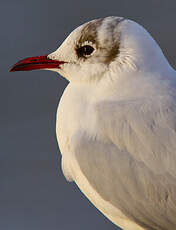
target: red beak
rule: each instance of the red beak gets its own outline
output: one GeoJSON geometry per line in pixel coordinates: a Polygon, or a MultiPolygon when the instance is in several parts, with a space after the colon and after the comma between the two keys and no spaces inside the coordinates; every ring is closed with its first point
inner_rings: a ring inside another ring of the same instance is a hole
{"type": "Polygon", "coordinates": [[[13,66],[12,67],[9,71],[11,72],[20,71],[27,71],[39,69],[51,69],[55,68],[59,69],[61,64],[63,64],[67,62],[54,60],[48,58],[47,55],[44,56],[30,57],[22,60],[18,62],[13,66]]]}

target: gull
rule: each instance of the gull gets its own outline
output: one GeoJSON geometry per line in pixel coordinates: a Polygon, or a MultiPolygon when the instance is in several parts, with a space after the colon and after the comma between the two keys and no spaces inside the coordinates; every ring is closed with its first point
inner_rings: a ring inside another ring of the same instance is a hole
{"type": "Polygon", "coordinates": [[[131,20],[120,17],[111,16],[90,21],[76,28],[66,39],[56,51],[48,55],[28,58],[20,61],[11,68],[11,72],[24,70],[45,69],[55,71],[67,79],[69,83],[63,94],[58,107],[56,126],[57,138],[62,156],[62,170],[68,181],[74,181],[89,200],[110,220],[118,226],[126,230],[176,230],[176,74],[174,69],[170,66],[161,49],[148,32],[139,24],[131,20]]]}

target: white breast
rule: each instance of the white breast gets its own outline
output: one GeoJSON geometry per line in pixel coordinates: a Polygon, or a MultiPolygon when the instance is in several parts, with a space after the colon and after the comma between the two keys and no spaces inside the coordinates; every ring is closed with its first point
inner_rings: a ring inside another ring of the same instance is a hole
{"type": "Polygon", "coordinates": [[[62,97],[58,108],[56,129],[57,137],[60,149],[62,156],[62,169],[65,176],[69,181],[73,181],[77,184],[80,189],[93,204],[106,216],[113,222],[119,226],[125,229],[132,230],[145,230],[126,218],[123,213],[107,201],[102,198],[91,185],[82,172],[72,150],[72,146],[70,146],[71,138],[79,129],[84,130],[88,133],[94,133],[95,123],[95,113],[93,113],[90,101],[87,100],[86,95],[91,95],[91,89],[89,88],[77,85],[72,86],[68,85],[62,97]]]}
{"type": "Polygon", "coordinates": [[[90,107],[85,96],[90,94],[90,88],[88,93],[87,90],[88,90],[87,86],[83,87],[83,85],[76,84],[72,85],[69,84],[65,90],[60,101],[57,113],[56,130],[57,138],[62,156],[62,169],[65,176],[69,181],[74,180],[73,177],[73,172],[71,169],[70,162],[72,162],[73,155],[70,144],[70,140],[74,134],[75,133],[80,129],[83,130],[85,129],[86,131],[90,130],[93,125],[93,113],[89,112],[86,111],[90,109],[90,107]],[[89,118],[87,119],[87,114],[89,114],[89,118]],[[86,122],[89,120],[89,123],[86,122]]]}

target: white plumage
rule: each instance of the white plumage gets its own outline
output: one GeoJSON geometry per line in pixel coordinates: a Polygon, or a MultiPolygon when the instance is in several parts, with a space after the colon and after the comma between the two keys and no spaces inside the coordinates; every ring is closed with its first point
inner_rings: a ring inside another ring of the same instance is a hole
{"type": "MultiPolygon", "coordinates": [[[[168,63],[160,48],[145,29],[133,21],[117,17],[106,17],[108,18],[94,20],[83,25],[74,30],[57,50],[48,56],[48,59],[64,61],[59,67],[54,69],[70,82],[65,90],[60,102],[57,114],[57,121],[56,132],[62,156],[62,166],[64,174],[68,180],[75,182],[83,192],[101,212],[117,225],[126,230],[176,230],[176,77],[175,72],[168,63]]],[[[26,67],[20,63],[11,70],[15,71],[26,67]]]]}
{"type": "Polygon", "coordinates": [[[57,51],[51,54],[48,58],[69,61],[58,72],[70,81],[61,99],[57,115],[57,123],[56,132],[62,156],[62,165],[64,174],[69,180],[73,180],[94,204],[100,210],[112,221],[117,225],[127,230],[149,229],[154,230],[176,230],[176,109],[175,72],[169,65],[160,48],[144,28],[132,21],[114,17],[109,17],[99,21],[95,20],[75,29],[57,51]],[[95,34],[94,41],[96,48],[90,57],[78,59],[74,50],[77,43],[81,36],[87,36],[83,33],[95,34]],[[111,48],[118,49],[117,54],[108,61],[105,60],[111,48]]]}

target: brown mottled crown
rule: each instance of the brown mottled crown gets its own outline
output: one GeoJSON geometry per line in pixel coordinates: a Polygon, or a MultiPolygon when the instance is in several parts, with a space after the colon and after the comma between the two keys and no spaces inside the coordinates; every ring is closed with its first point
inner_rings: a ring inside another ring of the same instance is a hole
{"type": "Polygon", "coordinates": [[[115,29],[120,22],[124,20],[125,19],[116,17],[114,21],[114,18],[112,23],[110,20],[106,22],[107,18],[104,18],[96,19],[87,23],[83,28],[81,32],[80,38],[78,40],[77,44],[77,48],[81,47],[85,42],[89,42],[95,45],[96,49],[103,51],[104,56],[104,60],[103,62],[108,64],[112,61],[113,61],[116,56],[118,55],[119,49],[119,39],[120,35],[116,36],[118,35],[115,33],[114,34],[115,29]],[[112,36],[108,36],[104,38],[100,38],[98,33],[101,28],[102,25],[103,27],[103,23],[105,23],[105,27],[108,35],[110,34],[112,36]],[[117,38],[118,36],[118,40],[117,38]]]}

